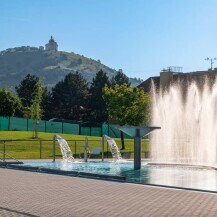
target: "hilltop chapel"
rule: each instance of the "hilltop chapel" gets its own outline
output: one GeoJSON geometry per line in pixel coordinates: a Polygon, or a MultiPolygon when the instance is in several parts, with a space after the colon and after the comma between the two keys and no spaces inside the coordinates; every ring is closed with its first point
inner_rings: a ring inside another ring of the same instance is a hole
{"type": "Polygon", "coordinates": [[[57,41],[56,43],[54,39],[51,35],[51,37],[49,41],[45,46],[45,50],[52,51],[58,51],[58,46],[57,41]]]}

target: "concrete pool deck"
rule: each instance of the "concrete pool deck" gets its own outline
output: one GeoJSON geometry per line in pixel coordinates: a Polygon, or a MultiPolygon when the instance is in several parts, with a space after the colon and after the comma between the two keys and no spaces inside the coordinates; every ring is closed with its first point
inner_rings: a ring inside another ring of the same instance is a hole
{"type": "Polygon", "coordinates": [[[217,216],[217,194],[198,192],[183,190],[163,188],[125,183],[113,182],[90,179],[74,177],[70,177],[32,172],[0,168],[0,216],[14,216],[19,217],[24,216],[37,217],[35,216],[49,217],[53,217],[57,216],[64,217],[68,216],[73,217],[96,217],[100,216],[107,217],[125,217],[168,216],[208,216],[212,217],[217,216]]]}

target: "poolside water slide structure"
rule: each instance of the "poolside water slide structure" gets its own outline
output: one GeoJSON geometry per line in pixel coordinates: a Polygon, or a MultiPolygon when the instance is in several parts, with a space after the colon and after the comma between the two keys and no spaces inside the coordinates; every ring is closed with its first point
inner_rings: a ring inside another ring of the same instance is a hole
{"type": "MultiPolygon", "coordinates": [[[[157,129],[161,129],[160,127],[152,126],[123,126],[125,127],[120,127],[119,130],[120,130],[134,138],[134,169],[137,170],[141,168],[141,138],[147,135],[152,132],[152,131],[157,129]]],[[[69,162],[73,162],[74,160],[72,153],[69,146],[67,142],[59,136],[55,135],[54,136],[53,157],[53,162],[55,162],[55,151],[56,147],[55,143],[56,139],[59,142],[61,150],[63,156],[63,160],[69,162]]],[[[104,161],[104,138],[106,139],[109,145],[113,157],[113,161],[118,161],[122,160],[121,154],[115,141],[110,137],[105,135],[102,140],[102,161],[104,161]]],[[[84,147],[84,161],[87,162],[89,149],[88,144],[88,140],[86,136],[86,141],[84,147]]]]}
{"type": "MultiPolygon", "coordinates": [[[[58,135],[54,135],[54,139],[53,156],[53,162],[55,162],[55,152],[56,148],[55,141],[57,140],[59,144],[63,159],[63,161],[68,162],[74,162],[74,158],[70,148],[66,140],[61,137],[58,135]]],[[[112,154],[113,160],[114,162],[122,160],[121,154],[117,145],[115,141],[110,137],[105,135],[103,138],[103,144],[104,142],[104,138],[106,139],[108,143],[112,154]]],[[[88,144],[88,139],[86,136],[85,143],[82,147],[84,152],[84,161],[87,162],[87,161],[90,156],[90,152],[88,144]]],[[[102,150],[103,155],[101,156],[104,156],[104,150],[102,150]]],[[[104,149],[103,147],[102,149],[104,149]]]]}

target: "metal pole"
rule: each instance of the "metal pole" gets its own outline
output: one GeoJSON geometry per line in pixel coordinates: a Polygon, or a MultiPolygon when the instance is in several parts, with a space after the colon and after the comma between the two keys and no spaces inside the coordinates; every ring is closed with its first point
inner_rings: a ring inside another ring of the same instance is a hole
{"type": "Polygon", "coordinates": [[[85,140],[84,153],[84,161],[87,162],[87,158],[88,146],[88,139],[86,136],[85,140]]]}
{"type": "Polygon", "coordinates": [[[40,141],[40,159],[42,159],[42,141],[40,141]]]}
{"type": "Polygon", "coordinates": [[[141,167],[141,145],[140,130],[138,129],[136,129],[136,135],[134,139],[134,168],[135,170],[139,170],[141,167]]]}
{"type": "Polygon", "coordinates": [[[53,162],[55,162],[55,158],[56,146],[56,141],[55,143],[56,139],[56,135],[54,135],[53,140],[53,162]]]}
{"type": "Polygon", "coordinates": [[[110,136],[110,128],[109,121],[107,127],[108,125],[108,136],[110,136]]]}
{"type": "Polygon", "coordinates": [[[81,135],[81,123],[79,123],[79,135],[81,135]]]}
{"type": "Polygon", "coordinates": [[[211,72],[213,69],[213,65],[215,60],[217,60],[217,58],[211,58],[208,57],[204,59],[208,61],[210,60],[211,66],[211,72]]]}
{"type": "Polygon", "coordinates": [[[213,68],[214,60],[216,60],[216,58],[211,58],[211,71],[213,68]]]}
{"type": "Polygon", "coordinates": [[[104,160],[104,136],[102,136],[102,163],[104,160]]]}
{"type": "Polygon", "coordinates": [[[9,132],[11,125],[11,118],[9,116],[8,129],[9,132]]]}
{"type": "Polygon", "coordinates": [[[107,143],[107,147],[106,145],[107,151],[107,160],[108,158],[108,141],[107,143]]]}
{"type": "Polygon", "coordinates": [[[4,147],[3,154],[4,152],[3,161],[5,161],[6,155],[6,145],[4,140],[4,144],[3,142],[4,146],[4,147]]]}
{"type": "Polygon", "coordinates": [[[76,145],[77,147],[76,141],[75,139],[75,159],[76,157],[77,152],[76,154],[77,149],[76,151],[77,148],[76,145]]]}

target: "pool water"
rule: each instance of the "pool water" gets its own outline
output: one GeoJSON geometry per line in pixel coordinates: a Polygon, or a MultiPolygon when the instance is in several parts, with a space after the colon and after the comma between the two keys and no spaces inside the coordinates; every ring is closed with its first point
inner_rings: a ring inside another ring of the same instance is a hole
{"type": "Polygon", "coordinates": [[[91,161],[86,163],[82,162],[67,163],[61,162],[25,162],[23,166],[31,166],[45,168],[56,169],[68,171],[75,171],[96,174],[113,175],[122,176],[126,177],[126,181],[128,182],[144,184],[150,184],[170,186],[177,187],[197,189],[204,190],[213,191],[217,191],[217,173],[216,169],[185,166],[177,166],[149,165],[146,163],[142,163],[142,166],[140,170],[133,170],[134,166],[133,162],[107,162],[91,161]]]}

